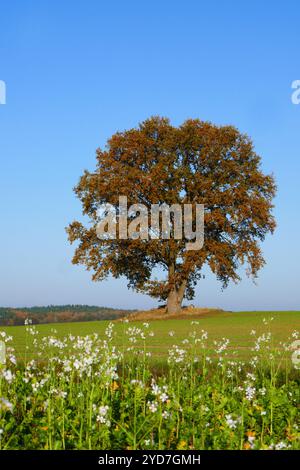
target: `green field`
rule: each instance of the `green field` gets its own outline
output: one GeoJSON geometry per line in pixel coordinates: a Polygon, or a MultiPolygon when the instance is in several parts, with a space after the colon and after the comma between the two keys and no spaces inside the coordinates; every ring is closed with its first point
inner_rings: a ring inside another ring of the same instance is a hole
{"type": "MultiPolygon", "coordinates": [[[[261,311],[245,312],[222,312],[209,316],[202,317],[194,320],[194,324],[191,324],[191,320],[156,320],[150,322],[149,330],[153,331],[154,336],[147,340],[147,349],[157,358],[163,358],[173,344],[179,344],[184,340],[189,338],[192,331],[198,332],[204,329],[208,334],[208,346],[213,348],[213,342],[225,338],[229,339],[228,353],[230,358],[230,351],[237,351],[240,358],[246,358],[249,354],[254,341],[250,333],[254,329],[258,335],[267,330],[263,320],[273,319],[267,327],[271,330],[274,343],[273,345],[280,348],[280,341],[286,342],[290,336],[293,330],[300,330],[300,311],[261,311]],[[174,333],[171,337],[170,332],[174,333]]],[[[55,329],[55,336],[61,338],[71,334],[75,336],[84,336],[97,333],[104,338],[109,321],[91,321],[93,322],[63,323],[40,325],[36,327],[42,337],[52,335],[55,329]]],[[[12,346],[16,349],[17,358],[24,359],[26,350],[26,341],[29,346],[27,353],[27,358],[35,356],[31,346],[31,338],[26,335],[26,328],[22,326],[0,327],[0,331],[4,331],[8,334],[13,336],[12,346]]],[[[124,334],[124,323],[117,321],[115,325],[115,341],[118,347],[127,345],[127,338],[124,334]]],[[[130,322],[125,326],[141,326],[143,322],[130,322]]]]}
{"type": "Polygon", "coordinates": [[[106,321],[41,325],[35,326],[4,327],[0,329],[0,339],[6,343],[5,361],[0,364],[0,449],[154,449],[187,449],[300,449],[299,382],[299,370],[297,345],[299,340],[300,312],[218,312],[200,313],[198,319],[163,319],[150,322],[106,321]]]}

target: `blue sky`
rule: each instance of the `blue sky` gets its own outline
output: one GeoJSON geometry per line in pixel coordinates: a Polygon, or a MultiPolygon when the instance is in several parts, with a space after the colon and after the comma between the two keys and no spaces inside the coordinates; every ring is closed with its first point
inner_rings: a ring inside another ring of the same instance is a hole
{"type": "Polygon", "coordinates": [[[112,2],[90,1],[29,1],[1,2],[0,21],[0,79],[5,81],[7,88],[7,104],[0,106],[0,212],[1,220],[0,243],[0,305],[23,306],[70,303],[82,303],[132,308],[146,308],[156,305],[155,301],[127,289],[125,280],[110,280],[100,283],[93,283],[84,268],[71,265],[71,259],[74,248],[69,246],[64,228],[71,220],[81,218],[81,208],[72,191],[84,169],[93,169],[95,164],[95,148],[105,145],[106,139],[116,131],[132,127],[151,115],[167,115],[175,126],[191,116],[223,124],[233,124],[253,138],[258,153],[262,155],[264,172],[274,172],[278,186],[275,214],[278,222],[276,233],[265,240],[263,248],[267,263],[255,286],[248,278],[222,292],[221,287],[210,273],[199,283],[194,303],[203,306],[216,306],[228,309],[300,309],[299,269],[299,181],[300,159],[299,151],[300,107],[291,103],[291,81],[300,79],[299,28],[300,3],[296,1],[276,2],[246,1],[209,2],[193,1],[112,2]]]}

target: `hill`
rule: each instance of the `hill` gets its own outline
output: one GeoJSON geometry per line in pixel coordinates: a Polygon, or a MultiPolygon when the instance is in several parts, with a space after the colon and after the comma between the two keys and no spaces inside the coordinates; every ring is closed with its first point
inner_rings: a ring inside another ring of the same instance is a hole
{"type": "Polygon", "coordinates": [[[26,319],[30,319],[33,324],[60,323],[71,322],[80,322],[100,320],[115,320],[127,316],[136,311],[134,310],[114,309],[105,307],[82,305],[65,305],[57,306],[52,305],[48,306],[38,306],[27,308],[6,308],[4,307],[0,308],[0,325],[5,326],[12,326],[23,325],[26,319]]]}
{"type": "Polygon", "coordinates": [[[165,320],[177,320],[182,319],[191,320],[211,316],[222,313],[224,313],[224,310],[217,308],[200,308],[190,306],[182,308],[180,313],[172,314],[167,314],[165,308],[161,308],[143,311],[138,311],[130,313],[126,318],[130,321],[142,321],[165,320]]]}

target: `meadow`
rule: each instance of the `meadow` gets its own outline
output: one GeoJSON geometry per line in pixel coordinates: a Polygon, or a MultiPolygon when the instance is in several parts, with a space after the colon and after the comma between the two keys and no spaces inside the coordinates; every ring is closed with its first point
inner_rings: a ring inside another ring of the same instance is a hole
{"type": "Polygon", "coordinates": [[[300,449],[299,434],[299,370],[293,361],[291,345],[299,339],[300,312],[221,312],[193,319],[158,320],[149,322],[141,321],[91,322],[33,326],[29,322],[24,326],[0,328],[0,336],[6,347],[6,363],[0,366],[0,449],[246,449],[300,449]]]}
{"type": "MultiPolygon", "coordinates": [[[[224,338],[231,340],[227,350],[242,358],[247,358],[251,353],[252,340],[250,333],[253,329],[260,333],[264,332],[264,325],[263,320],[272,318],[272,329],[273,341],[280,348],[280,341],[285,341],[293,330],[300,330],[300,311],[283,311],[225,312],[221,311],[212,315],[195,317],[195,321],[199,321],[199,327],[203,328],[208,334],[207,348],[213,353],[214,341],[224,338]]],[[[163,362],[167,355],[169,349],[175,342],[180,343],[189,336],[192,319],[184,319],[184,312],[181,319],[169,320],[151,320],[151,330],[155,333],[147,347],[155,359],[163,362]]],[[[43,336],[50,336],[55,330],[55,335],[60,339],[70,334],[76,336],[84,336],[97,333],[100,339],[105,338],[105,331],[110,321],[90,321],[88,322],[60,323],[53,324],[37,325],[36,330],[43,336]]],[[[31,347],[32,339],[25,334],[27,329],[23,326],[0,327],[0,329],[13,337],[13,343],[18,359],[25,360],[25,356],[29,358],[36,358],[36,351],[31,347]]],[[[124,333],[124,323],[120,321],[115,321],[115,332],[114,345],[119,346],[129,342],[124,333]]],[[[130,321],[130,326],[140,327],[145,321],[130,321]]]]}

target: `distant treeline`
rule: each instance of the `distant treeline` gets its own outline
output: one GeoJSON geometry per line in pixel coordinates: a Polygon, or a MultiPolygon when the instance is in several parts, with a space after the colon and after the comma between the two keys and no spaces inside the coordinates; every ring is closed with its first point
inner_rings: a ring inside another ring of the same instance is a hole
{"type": "Polygon", "coordinates": [[[57,306],[51,305],[46,307],[14,308],[0,308],[0,325],[4,326],[23,325],[26,319],[31,319],[33,324],[57,323],[66,322],[76,322],[102,320],[111,320],[123,317],[131,313],[135,312],[135,310],[122,310],[104,307],[81,305],[67,305],[57,306]]]}

